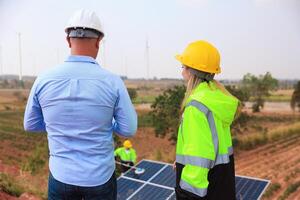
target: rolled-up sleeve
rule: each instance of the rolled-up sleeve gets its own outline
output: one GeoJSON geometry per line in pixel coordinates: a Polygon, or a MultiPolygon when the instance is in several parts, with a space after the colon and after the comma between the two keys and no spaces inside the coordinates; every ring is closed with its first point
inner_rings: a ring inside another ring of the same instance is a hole
{"type": "Polygon", "coordinates": [[[114,118],[113,131],[123,136],[128,137],[132,136],[136,133],[137,127],[137,115],[134,108],[130,98],[127,90],[122,80],[120,78],[117,80],[118,86],[118,98],[115,107],[114,114],[114,118]]]}
{"type": "Polygon", "coordinates": [[[36,80],[33,85],[30,92],[27,103],[24,115],[24,127],[25,131],[40,132],[46,131],[45,126],[44,120],[41,107],[38,100],[36,93],[36,91],[38,84],[38,80],[36,80]]]}

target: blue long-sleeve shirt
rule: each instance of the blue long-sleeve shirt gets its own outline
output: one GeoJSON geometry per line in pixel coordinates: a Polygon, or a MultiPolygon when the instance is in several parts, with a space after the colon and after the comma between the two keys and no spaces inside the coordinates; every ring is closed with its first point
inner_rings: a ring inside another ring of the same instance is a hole
{"type": "Polygon", "coordinates": [[[135,134],[137,127],[137,117],[126,88],[122,80],[117,76],[100,67],[93,58],[85,56],[70,56],[64,63],[39,76],[34,83],[29,96],[24,117],[24,129],[27,131],[47,131],[50,155],[49,162],[49,167],[54,178],[64,183],[80,186],[96,186],[106,183],[112,175],[115,169],[114,154],[114,145],[112,131],[127,137],[135,134]]]}

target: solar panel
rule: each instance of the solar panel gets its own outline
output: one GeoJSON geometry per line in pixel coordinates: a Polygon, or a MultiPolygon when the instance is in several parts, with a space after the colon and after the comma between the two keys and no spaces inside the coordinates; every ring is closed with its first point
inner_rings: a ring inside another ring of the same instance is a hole
{"type": "Polygon", "coordinates": [[[246,200],[260,199],[261,196],[268,185],[269,183],[269,181],[261,179],[254,178],[243,176],[237,176],[235,177],[236,187],[236,195],[237,199],[246,200]]]}
{"type": "MultiPolygon", "coordinates": [[[[138,199],[147,200],[175,200],[176,198],[174,189],[176,180],[175,173],[172,168],[171,164],[155,161],[147,160],[143,160],[138,163],[136,167],[145,169],[145,173],[140,175],[136,175],[133,169],[129,170],[124,174],[119,177],[117,181],[118,192],[117,197],[118,200],[140,200],[138,199]]],[[[236,196],[238,200],[254,200],[259,199],[267,187],[270,182],[266,180],[243,176],[235,176],[236,186],[236,196]]]]}

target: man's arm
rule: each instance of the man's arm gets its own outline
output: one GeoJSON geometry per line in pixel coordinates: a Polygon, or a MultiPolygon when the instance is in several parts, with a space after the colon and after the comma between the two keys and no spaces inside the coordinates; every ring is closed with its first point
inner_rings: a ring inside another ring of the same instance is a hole
{"type": "Polygon", "coordinates": [[[129,137],[134,135],[137,129],[137,115],[133,106],[130,98],[126,88],[122,80],[119,77],[118,82],[118,99],[115,106],[114,114],[114,118],[115,120],[113,126],[113,131],[117,133],[122,136],[129,137]]]}
{"type": "Polygon", "coordinates": [[[39,132],[43,132],[46,131],[45,126],[44,120],[41,107],[39,103],[38,99],[36,95],[36,90],[38,83],[38,81],[36,80],[33,85],[31,89],[30,94],[28,98],[27,104],[24,115],[24,127],[25,131],[39,132]]]}

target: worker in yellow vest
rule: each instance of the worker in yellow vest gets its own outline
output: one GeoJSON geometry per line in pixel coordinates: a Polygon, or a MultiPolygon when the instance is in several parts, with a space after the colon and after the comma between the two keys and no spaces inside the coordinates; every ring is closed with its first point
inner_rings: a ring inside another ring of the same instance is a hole
{"type": "Polygon", "coordinates": [[[136,162],[136,152],[132,147],[132,142],[131,144],[130,140],[125,140],[123,144],[123,147],[118,148],[114,151],[114,155],[115,157],[119,157],[121,161],[122,165],[122,172],[126,172],[126,171],[131,168],[129,166],[133,166],[136,162]],[[127,166],[125,166],[126,164],[127,166]]]}
{"type": "Polygon", "coordinates": [[[182,75],[187,83],[187,90],[182,105],[182,118],[178,133],[176,149],[176,159],[175,163],[176,173],[176,196],[177,200],[204,200],[218,200],[222,199],[227,200],[235,200],[235,180],[234,161],[232,144],[230,126],[236,116],[239,100],[233,96],[218,82],[214,79],[214,75],[220,73],[220,56],[218,50],[212,45],[205,41],[197,41],[188,45],[183,54],[175,56],[182,65],[183,70],[182,75]]]}

